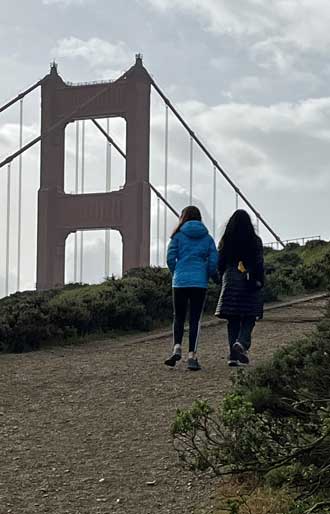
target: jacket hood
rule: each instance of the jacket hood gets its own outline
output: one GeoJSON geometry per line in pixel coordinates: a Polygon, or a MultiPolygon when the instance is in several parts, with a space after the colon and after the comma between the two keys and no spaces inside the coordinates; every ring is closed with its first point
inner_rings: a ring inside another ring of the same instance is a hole
{"type": "Polygon", "coordinates": [[[204,237],[208,234],[208,230],[202,222],[195,220],[191,221],[188,221],[183,224],[180,230],[185,235],[190,238],[197,239],[204,237]]]}

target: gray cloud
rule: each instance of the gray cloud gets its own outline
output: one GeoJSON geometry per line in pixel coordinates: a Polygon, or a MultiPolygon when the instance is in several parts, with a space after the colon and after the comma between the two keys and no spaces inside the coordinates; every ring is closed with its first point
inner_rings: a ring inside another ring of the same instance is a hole
{"type": "Polygon", "coordinates": [[[71,6],[82,5],[87,3],[91,1],[92,0],[42,0],[42,3],[45,5],[55,5],[57,4],[67,6],[65,7],[71,6]]]}
{"type": "Polygon", "coordinates": [[[52,51],[55,57],[60,58],[66,58],[73,59],[80,58],[86,61],[92,68],[105,67],[114,67],[119,66],[121,70],[123,69],[127,69],[131,63],[133,52],[128,49],[123,41],[113,43],[96,37],[84,40],[71,36],[70,37],[59,40],[56,46],[52,51]]]}
{"type": "Polygon", "coordinates": [[[289,2],[272,2],[248,0],[233,2],[226,0],[205,0],[201,2],[197,0],[145,0],[153,7],[162,11],[179,9],[188,12],[204,21],[205,28],[213,32],[234,37],[246,36],[252,38],[264,40],[272,37],[274,43],[288,42],[293,44],[299,49],[307,49],[323,51],[330,46],[330,37],[328,29],[330,17],[330,7],[327,0],[316,0],[312,3],[308,0],[293,0],[289,2]]]}

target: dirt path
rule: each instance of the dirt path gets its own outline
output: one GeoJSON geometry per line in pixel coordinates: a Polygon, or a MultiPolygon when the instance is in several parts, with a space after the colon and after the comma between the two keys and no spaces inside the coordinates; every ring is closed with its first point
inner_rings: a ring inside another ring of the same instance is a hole
{"type": "MultiPolygon", "coordinates": [[[[133,344],[132,338],[20,355],[0,356],[0,514],[105,514],[116,513],[120,514],[191,513],[212,512],[212,489],[217,484],[196,479],[189,473],[180,469],[172,446],[169,428],[177,407],[189,406],[194,398],[204,398],[216,403],[230,387],[230,375],[235,372],[226,367],[226,333],[224,325],[203,329],[200,345],[200,360],[204,369],[196,374],[186,371],[184,361],[173,371],[161,364],[169,349],[171,341],[168,337],[154,342],[133,344]]],[[[268,357],[274,349],[311,331],[324,305],[323,300],[286,309],[267,313],[266,320],[257,326],[252,354],[253,363],[268,357]]]]}

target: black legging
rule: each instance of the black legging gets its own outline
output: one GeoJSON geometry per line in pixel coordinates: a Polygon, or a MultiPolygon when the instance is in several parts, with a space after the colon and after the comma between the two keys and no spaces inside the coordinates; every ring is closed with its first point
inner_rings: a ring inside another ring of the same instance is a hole
{"type": "Polygon", "coordinates": [[[232,316],[228,318],[228,337],[230,349],[234,345],[236,341],[240,342],[246,350],[249,350],[251,343],[251,337],[254,326],[255,326],[256,318],[255,316],[232,316]]]}
{"type": "Polygon", "coordinates": [[[174,344],[182,344],[184,329],[184,325],[189,301],[190,306],[189,323],[189,352],[196,352],[197,348],[200,328],[200,323],[204,307],[206,296],[206,288],[188,287],[186,288],[173,288],[174,324],[173,322],[174,344]]]}

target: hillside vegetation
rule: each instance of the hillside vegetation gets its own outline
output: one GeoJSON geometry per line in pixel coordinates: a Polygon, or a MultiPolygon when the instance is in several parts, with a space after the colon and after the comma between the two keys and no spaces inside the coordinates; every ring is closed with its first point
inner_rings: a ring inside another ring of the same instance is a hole
{"type": "Polygon", "coordinates": [[[178,411],[173,427],[174,442],[183,463],[198,472],[212,471],[216,475],[225,477],[232,476],[234,486],[227,488],[231,497],[224,501],[223,506],[218,512],[242,513],[271,512],[275,514],[309,514],[313,512],[330,513],[330,400],[329,396],[330,382],[329,360],[330,354],[330,304],[324,318],[313,335],[297,341],[275,353],[271,360],[247,372],[240,370],[232,390],[216,409],[205,401],[195,401],[190,409],[178,411]],[[255,500],[257,496],[269,502],[263,504],[266,510],[256,510],[255,500]],[[233,490],[244,492],[233,496],[233,490]],[[275,497],[280,503],[273,503],[275,497]]]}
{"type": "Polygon", "coordinates": [[[266,299],[270,300],[289,295],[298,295],[307,292],[322,290],[326,289],[329,284],[330,270],[330,243],[323,241],[310,241],[304,246],[300,246],[296,244],[288,244],[285,249],[280,251],[268,248],[265,248],[265,264],[267,280],[266,287],[266,299]]]}
{"type": "MultiPolygon", "coordinates": [[[[71,284],[61,289],[17,293],[0,300],[0,351],[20,352],[38,349],[44,342],[57,344],[68,339],[75,339],[92,334],[104,334],[113,331],[148,331],[168,322],[172,317],[171,278],[167,270],[155,267],[133,270],[120,279],[111,278],[99,285],[89,285],[71,284]]],[[[315,291],[324,290],[328,285],[330,273],[330,243],[319,241],[312,241],[304,247],[290,245],[285,249],[280,251],[265,249],[266,273],[265,301],[273,301],[285,296],[290,296],[315,291]]],[[[219,286],[210,283],[206,312],[213,314],[219,293],[219,286]]]]}

